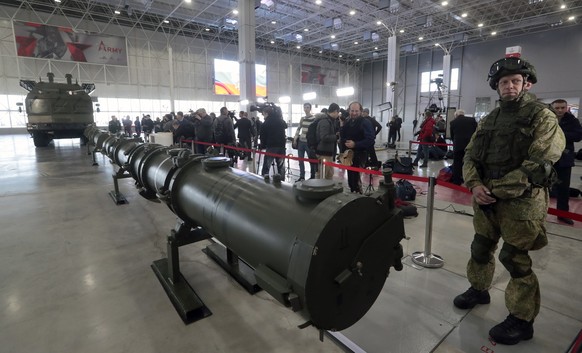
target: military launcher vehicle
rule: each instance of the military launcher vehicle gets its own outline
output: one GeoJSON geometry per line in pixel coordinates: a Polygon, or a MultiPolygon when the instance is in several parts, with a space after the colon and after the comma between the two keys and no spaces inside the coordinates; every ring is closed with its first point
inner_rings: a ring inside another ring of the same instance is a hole
{"type": "Polygon", "coordinates": [[[47,73],[48,82],[27,80],[20,80],[20,86],[29,91],[25,100],[25,107],[28,118],[27,129],[34,141],[35,147],[45,147],[54,139],[80,137],[83,143],[87,141],[83,134],[86,127],[94,122],[92,99],[89,94],[95,90],[95,85],[91,83],[77,84],[72,82],[72,74],[65,75],[67,83],[54,83],[54,73],[47,73]]]}

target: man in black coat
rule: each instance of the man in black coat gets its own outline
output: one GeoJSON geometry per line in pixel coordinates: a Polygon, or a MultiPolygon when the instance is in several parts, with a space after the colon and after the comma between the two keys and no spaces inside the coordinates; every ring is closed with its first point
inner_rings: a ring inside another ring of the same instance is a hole
{"type": "Polygon", "coordinates": [[[276,106],[270,106],[263,108],[262,113],[265,119],[264,123],[261,126],[260,139],[261,137],[261,149],[264,148],[269,155],[265,155],[261,173],[266,180],[269,176],[269,169],[274,158],[277,166],[277,170],[281,180],[285,180],[285,164],[284,166],[286,151],[286,136],[285,132],[287,128],[287,123],[284,121],[280,111],[276,106]],[[279,155],[276,157],[273,155],[279,155]]]}
{"type": "Polygon", "coordinates": [[[471,138],[477,127],[477,123],[474,117],[466,117],[463,110],[460,109],[455,112],[455,118],[451,121],[450,126],[451,139],[453,140],[453,150],[454,154],[453,167],[453,173],[451,178],[451,182],[458,185],[462,184],[463,180],[462,174],[463,166],[463,159],[465,154],[465,150],[471,138]]]}
{"type": "MultiPolygon", "coordinates": [[[[569,191],[571,176],[571,170],[575,163],[575,159],[574,142],[578,142],[582,140],[582,127],[578,119],[568,111],[568,105],[566,100],[562,99],[558,99],[550,103],[558,118],[559,125],[565,135],[566,141],[566,145],[561,157],[554,165],[554,167],[557,173],[558,181],[554,186],[553,192],[557,198],[557,210],[569,211],[569,191]]],[[[573,225],[574,221],[568,218],[558,216],[558,220],[567,224],[573,225]]]]}
{"type": "MultiPolygon", "coordinates": [[[[240,145],[244,148],[251,149],[252,147],[253,128],[252,123],[247,117],[246,112],[241,111],[240,117],[234,125],[234,129],[237,129],[238,133],[238,137],[240,145]]],[[[250,162],[252,160],[250,152],[245,152],[245,155],[250,162]]]]}

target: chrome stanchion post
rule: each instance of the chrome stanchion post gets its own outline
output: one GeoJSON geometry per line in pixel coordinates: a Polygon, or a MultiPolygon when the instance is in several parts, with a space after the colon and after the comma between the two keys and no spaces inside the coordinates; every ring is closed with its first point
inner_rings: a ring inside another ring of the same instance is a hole
{"type": "Polygon", "coordinates": [[[254,161],[255,161],[256,153],[256,149],[252,148],[251,149],[251,158],[250,169],[249,171],[254,174],[256,174],[256,165],[254,161]]]}
{"type": "Polygon", "coordinates": [[[422,252],[414,252],[411,257],[412,262],[423,267],[432,268],[441,268],[444,264],[444,260],[438,255],[431,253],[432,231],[434,200],[434,192],[436,181],[436,177],[429,177],[429,185],[428,194],[426,223],[425,236],[425,250],[422,252]]]}
{"type": "Polygon", "coordinates": [[[411,153],[412,147],[411,148],[412,144],[412,140],[409,140],[409,146],[408,153],[408,157],[411,157],[411,153]]]}

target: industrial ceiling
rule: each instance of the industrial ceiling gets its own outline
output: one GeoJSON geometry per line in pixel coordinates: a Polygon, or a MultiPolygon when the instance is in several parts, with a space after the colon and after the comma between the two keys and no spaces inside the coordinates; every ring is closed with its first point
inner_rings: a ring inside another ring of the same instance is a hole
{"type": "MultiPolygon", "coordinates": [[[[385,56],[389,37],[396,35],[403,54],[427,51],[437,45],[447,51],[461,45],[550,30],[567,26],[578,26],[582,16],[582,0],[453,0],[447,1],[413,0],[256,0],[256,47],[268,50],[284,51],[354,64],[382,60],[385,56]]],[[[0,4],[22,10],[41,12],[99,23],[105,28],[112,24],[127,27],[133,30],[152,30],[165,33],[169,36],[184,36],[208,40],[234,43],[238,42],[237,1],[221,0],[0,0],[0,4]]]]}

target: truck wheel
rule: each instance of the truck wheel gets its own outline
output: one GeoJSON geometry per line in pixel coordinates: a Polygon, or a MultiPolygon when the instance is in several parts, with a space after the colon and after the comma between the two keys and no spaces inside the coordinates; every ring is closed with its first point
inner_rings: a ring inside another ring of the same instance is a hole
{"type": "Polygon", "coordinates": [[[34,133],[33,138],[34,143],[35,147],[47,147],[51,141],[52,140],[47,133],[34,133]]]}

